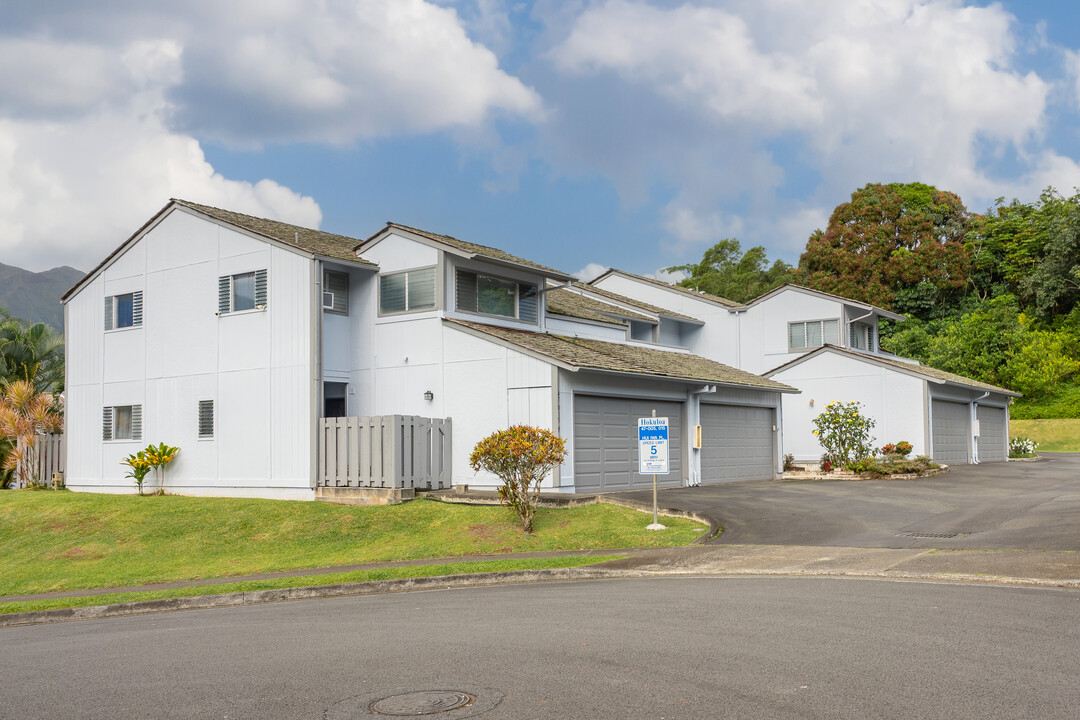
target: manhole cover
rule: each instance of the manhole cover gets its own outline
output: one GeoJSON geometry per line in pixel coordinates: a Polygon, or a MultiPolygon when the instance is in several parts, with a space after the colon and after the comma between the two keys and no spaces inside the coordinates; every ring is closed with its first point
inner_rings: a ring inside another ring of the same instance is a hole
{"type": "Polygon", "coordinates": [[[370,707],[371,711],[382,715],[399,716],[416,716],[431,715],[450,711],[467,706],[476,699],[473,695],[459,691],[446,691],[436,690],[405,693],[391,696],[373,702],[370,707]]]}
{"type": "Polygon", "coordinates": [[[957,532],[944,532],[940,533],[924,532],[906,532],[901,534],[901,536],[914,538],[931,539],[949,539],[958,537],[961,534],[957,532]]]}
{"type": "Polygon", "coordinates": [[[327,708],[324,720],[359,720],[364,718],[395,717],[415,717],[434,716],[439,720],[457,720],[461,718],[473,718],[496,707],[503,700],[503,693],[493,688],[471,685],[466,682],[448,681],[444,679],[433,682],[425,687],[375,687],[366,693],[349,697],[339,701],[327,708]],[[438,689],[449,687],[454,689],[438,689]]]}

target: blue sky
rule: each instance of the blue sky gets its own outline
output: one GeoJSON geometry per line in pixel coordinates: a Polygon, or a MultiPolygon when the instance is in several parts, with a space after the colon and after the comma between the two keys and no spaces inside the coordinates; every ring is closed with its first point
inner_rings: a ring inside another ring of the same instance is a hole
{"type": "Polygon", "coordinates": [[[959,193],[971,211],[983,211],[1001,196],[1033,201],[1048,184],[1070,194],[1080,182],[1080,6],[1063,2],[966,3],[959,0],[749,0],[682,2],[631,0],[428,0],[237,0],[227,3],[196,0],[171,8],[137,0],[14,2],[0,8],[0,262],[40,270],[64,263],[88,270],[173,196],[364,238],[392,220],[502,248],[572,273],[613,266],[644,273],[699,259],[706,247],[727,236],[767,248],[771,257],[795,262],[810,233],[826,224],[830,210],[867,182],[922,181],[959,193]]]}

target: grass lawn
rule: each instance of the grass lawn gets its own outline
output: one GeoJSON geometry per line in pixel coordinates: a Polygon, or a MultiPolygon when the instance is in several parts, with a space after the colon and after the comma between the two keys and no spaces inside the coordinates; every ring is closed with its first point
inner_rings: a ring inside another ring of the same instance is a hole
{"type": "Polygon", "coordinates": [[[1010,419],[1010,433],[1012,437],[1027,437],[1040,444],[1036,451],[1059,452],[1080,452],[1080,417],[1070,419],[1042,419],[1022,420],[1010,419]]]}
{"type": "Polygon", "coordinates": [[[0,602],[0,614],[142,601],[167,598],[203,596],[269,589],[289,588],[395,579],[522,570],[577,567],[617,559],[618,555],[572,556],[475,561],[429,565],[386,568],[311,576],[290,577],[139,592],[112,593],[101,595],[16,602],[0,602]]]}
{"type": "Polygon", "coordinates": [[[658,532],[644,530],[652,517],[644,513],[604,504],[557,510],[540,509],[534,520],[535,534],[524,536],[510,511],[502,507],[454,505],[428,500],[383,507],[352,507],[313,502],[170,496],[150,496],[34,491],[0,491],[0,554],[4,568],[0,576],[0,596],[79,589],[117,587],[295,569],[402,560],[533,551],[686,545],[705,529],[699,522],[665,517],[669,530],[658,532]]]}

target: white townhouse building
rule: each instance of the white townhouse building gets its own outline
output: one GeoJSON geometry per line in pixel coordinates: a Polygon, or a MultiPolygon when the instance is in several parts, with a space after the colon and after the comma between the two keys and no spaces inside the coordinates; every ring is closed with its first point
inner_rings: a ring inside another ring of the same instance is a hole
{"type": "MultiPolygon", "coordinates": [[[[671,423],[671,473],[661,479],[665,486],[778,477],[784,452],[782,398],[797,389],[691,350],[711,328],[708,318],[677,306],[574,283],[569,275],[489,247],[392,223],[363,241],[174,199],[65,294],[67,486],[77,491],[134,492],[120,460],[153,441],[182,448],[169,468],[166,489],[175,493],[312,499],[325,483],[327,418],[407,416],[452,420],[448,471],[453,483],[494,488],[497,479],[473,472],[467,458],[477,440],[520,422],[549,429],[567,439],[568,459],[545,480],[545,488],[567,492],[622,490],[652,485],[637,472],[636,419],[655,413],[671,423]]],[[[370,452],[352,439],[347,452],[370,452]]]]}
{"type": "Polygon", "coordinates": [[[874,431],[878,446],[903,440],[912,443],[914,454],[925,454],[948,464],[1005,461],[1008,455],[1008,407],[1015,392],[928,367],[882,350],[878,344],[878,320],[904,320],[903,316],[865,303],[790,284],[742,304],[612,268],[591,283],[596,288],[666,306],[702,322],[702,326],[687,336],[689,351],[797,387],[803,392],[783,397],[784,448],[799,461],[817,461],[823,451],[814,434],[812,421],[830,401],[859,401],[876,424],[874,431]]]}

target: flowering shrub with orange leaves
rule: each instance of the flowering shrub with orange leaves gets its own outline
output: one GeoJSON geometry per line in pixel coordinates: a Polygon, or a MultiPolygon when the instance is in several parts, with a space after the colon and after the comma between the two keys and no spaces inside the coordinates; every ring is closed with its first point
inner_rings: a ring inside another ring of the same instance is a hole
{"type": "Polygon", "coordinates": [[[14,473],[16,479],[27,485],[39,485],[42,479],[35,477],[38,434],[50,433],[61,429],[63,420],[56,400],[52,394],[38,391],[30,381],[17,380],[0,385],[0,436],[10,441],[14,446],[4,458],[3,469],[14,473]]]}
{"type": "Polygon", "coordinates": [[[470,456],[470,466],[477,471],[483,469],[497,476],[503,483],[498,492],[503,504],[515,512],[522,521],[525,533],[532,533],[532,523],[543,477],[564,460],[566,455],[565,440],[547,430],[523,425],[519,425],[494,433],[476,444],[470,456]]]}

